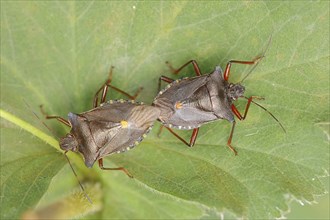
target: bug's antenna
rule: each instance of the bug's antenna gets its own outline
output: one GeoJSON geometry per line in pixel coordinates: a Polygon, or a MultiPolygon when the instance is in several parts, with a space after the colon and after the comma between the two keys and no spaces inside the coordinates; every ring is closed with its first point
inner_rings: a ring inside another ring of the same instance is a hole
{"type": "MultiPolygon", "coordinates": [[[[65,151],[64,154],[73,172],[76,177],[76,179],[77,179],[80,186],[87,200],[92,204],[92,201],[87,194],[83,186],[79,180],[77,175],[67,155],[66,156],[67,151],[65,151]]],[[[40,119],[40,117],[34,112],[29,104],[23,99],[23,101],[26,105],[31,111],[33,114],[38,120],[40,122],[56,137],[59,139],[60,139],[50,127],[48,127],[46,123],[40,119]]],[[[41,105],[40,107],[42,107],[41,105]]]]}
{"type": "MultiPolygon", "coordinates": [[[[277,120],[277,122],[281,127],[285,134],[286,132],[286,131],[284,127],[278,119],[270,112],[264,107],[252,100],[251,101],[251,102],[258,106],[268,113],[276,122],[277,120]]],[[[244,96],[244,99],[245,97],[248,101],[250,99],[244,96]]]]}
{"type": "Polygon", "coordinates": [[[271,35],[265,49],[262,53],[262,55],[261,55],[259,60],[257,62],[250,70],[240,82],[241,83],[249,76],[258,65],[261,60],[262,59],[264,58],[267,51],[271,43],[272,37],[272,35],[271,35]]]}
{"type": "Polygon", "coordinates": [[[52,134],[53,135],[57,138],[60,139],[60,137],[56,135],[56,133],[48,126],[47,125],[41,118],[40,120],[40,117],[36,114],[28,103],[23,99],[23,101],[25,104],[30,110],[33,114],[43,126],[47,128],[52,134]]]}
{"type": "Polygon", "coordinates": [[[73,168],[73,167],[67,155],[65,154],[69,151],[65,151],[64,154],[74,174],[84,194],[87,200],[92,204],[93,204],[92,201],[87,194],[83,186],[79,180],[77,175],[74,169],[73,168]]]}

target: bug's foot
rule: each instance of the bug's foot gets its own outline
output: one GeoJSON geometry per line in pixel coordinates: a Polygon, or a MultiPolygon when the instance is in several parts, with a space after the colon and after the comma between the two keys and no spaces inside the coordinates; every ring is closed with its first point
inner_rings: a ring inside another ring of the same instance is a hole
{"type": "Polygon", "coordinates": [[[165,63],[173,74],[178,74],[179,70],[178,72],[178,69],[176,69],[171,65],[169,61],[166,61],[165,63]]]}

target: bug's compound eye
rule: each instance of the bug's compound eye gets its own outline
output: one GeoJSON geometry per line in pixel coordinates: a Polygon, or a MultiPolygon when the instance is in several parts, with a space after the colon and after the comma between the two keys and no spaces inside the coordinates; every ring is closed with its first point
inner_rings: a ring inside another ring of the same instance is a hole
{"type": "Polygon", "coordinates": [[[78,143],[76,139],[73,135],[69,133],[70,134],[68,134],[64,137],[60,139],[60,148],[65,151],[77,151],[78,143]]]}

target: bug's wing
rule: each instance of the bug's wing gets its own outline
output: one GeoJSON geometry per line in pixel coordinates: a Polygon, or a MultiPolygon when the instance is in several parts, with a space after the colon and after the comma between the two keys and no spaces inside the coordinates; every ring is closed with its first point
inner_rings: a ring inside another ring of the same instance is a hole
{"type": "Polygon", "coordinates": [[[156,107],[144,105],[139,103],[132,103],[128,101],[111,101],[115,103],[106,103],[100,107],[88,112],[84,115],[89,122],[93,135],[96,144],[99,148],[98,158],[101,158],[106,155],[116,152],[123,152],[132,148],[139,143],[150,130],[154,122],[159,116],[160,112],[156,107]]]}
{"type": "Polygon", "coordinates": [[[205,75],[192,78],[187,78],[175,81],[170,84],[156,96],[152,104],[157,107],[161,110],[160,119],[165,125],[171,124],[175,126],[184,126],[188,122],[189,124],[189,117],[192,118],[195,114],[197,118],[198,117],[202,116],[194,111],[193,100],[196,100],[196,96],[195,92],[201,89],[207,82],[208,75],[205,75]],[[177,112],[178,109],[177,104],[182,104],[186,103],[186,106],[182,106],[182,107],[178,113],[177,112]],[[184,112],[186,108],[187,112],[184,112]]]}
{"type": "Polygon", "coordinates": [[[202,125],[218,119],[213,113],[214,112],[209,112],[201,111],[195,108],[191,107],[186,107],[188,108],[184,108],[176,110],[172,116],[168,120],[163,122],[164,126],[171,127],[179,129],[184,129],[188,130],[200,127],[202,125]]]}
{"type": "Polygon", "coordinates": [[[140,105],[139,103],[132,103],[128,101],[124,100],[121,100],[115,101],[112,100],[106,103],[105,103],[100,106],[89,111],[85,112],[79,115],[84,115],[85,118],[89,121],[104,121],[115,122],[119,122],[127,118],[130,113],[134,107],[140,105]]]}
{"type": "Polygon", "coordinates": [[[165,89],[161,90],[155,98],[153,104],[157,106],[160,101],[161,103],[161,100],[165,100],[166,102],[174,104],[179,101],[181,101],[190,97],[197,90],[202,86],[206,84],[208,76],[209,75],[202,75],[204,76],[200,76],[191,78],[186,78],[174,81],[168,85],[165,89]]]}

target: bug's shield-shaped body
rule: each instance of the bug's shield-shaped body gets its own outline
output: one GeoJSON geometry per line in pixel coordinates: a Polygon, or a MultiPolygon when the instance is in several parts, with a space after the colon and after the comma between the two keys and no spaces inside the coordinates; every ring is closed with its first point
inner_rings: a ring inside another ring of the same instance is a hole
{"type": "Polygon", "coordinates": [[[177,80],[168,85],[164,90],[160,91],[154,100],[153,105],[161,109],[161,113],[159,119],[165,126],[181,129],[190,129],[197,128],[206,123],[220,119],[225,119],[231,122],[234,122],[234,116],[231,110],[231,99],[227,96],[228,82],[223,79],[221,67],[217,66],[213,73],[196,77],[177,80]]]}
{"type": "Polygon", "coordinates": [[[71,150],[78,151],[83,155],[85,163],[87,167],[92,167],[95,161],[108,155],[114,153],[118,153],[126,151],[132,148],[140,142],[151,129],[154,122],[159,116],[160,110],[155,107],[128,101],[121,100],[119,101],[110,101],[101,105],[101,106],[80,114],[69,113],[68,116],[72,128],[69,134],[61,140],[60,144],[62,148],[68,147],[70,144],[71,150]],[[75,147],[71,146],[76,145],[75,147]]]}

